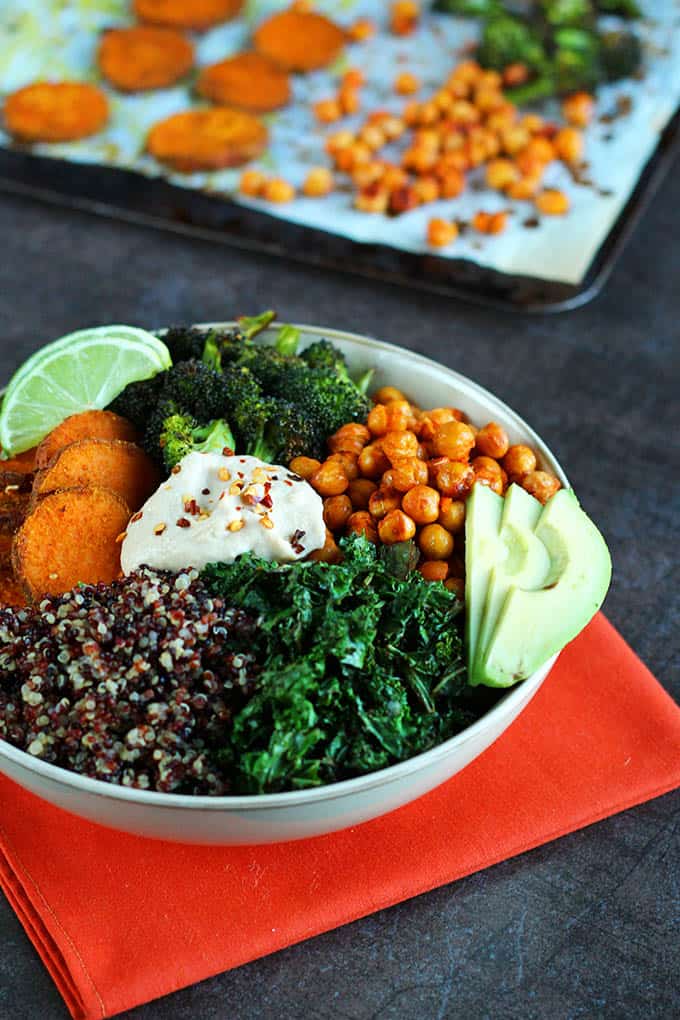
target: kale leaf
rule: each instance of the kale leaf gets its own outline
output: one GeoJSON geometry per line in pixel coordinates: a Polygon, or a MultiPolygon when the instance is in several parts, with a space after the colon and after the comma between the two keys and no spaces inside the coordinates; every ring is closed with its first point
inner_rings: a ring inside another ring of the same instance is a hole
{"type": "Polygon", "coordinates": [[[259,627],[248,648],[263,665],[256,692],[234,718],[228,746],[220,754],[238,793],[276,792],[334,782],[396,763],[435,746],[478,718],[498,694],[468,686],[462,652],[460,602],[442,585],[426,582],[417,571],[395,577],[394,563],[383,559],[363,536],[352,536],[342,541],[344,556],[342,563],[302,562],[284,566],[244,555],[234,563],[207,566],[203,576],[211,590],[231,605],[245,609],[259,618],[259,627]]]}

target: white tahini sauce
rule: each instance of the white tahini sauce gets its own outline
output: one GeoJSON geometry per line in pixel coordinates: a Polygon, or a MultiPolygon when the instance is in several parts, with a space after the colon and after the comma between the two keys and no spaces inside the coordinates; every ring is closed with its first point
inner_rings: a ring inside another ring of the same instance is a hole
{"type": "Polygon", "coordinates": [[[325,538],[322,500],[309,483],[282,466],[267,464],[253,456],[224,456],[220,454],[195,452],[187,455],[175,468],[169,477],[130,520],[121,550],[121,565],[125,574],[131,573],[143,564],[153,568],[175,571],[191,566],[199,569],[211,562],[232,562],[241,554],[251,552],[264,559],[281,562],[296,560],[323,546],[325,538]]]}

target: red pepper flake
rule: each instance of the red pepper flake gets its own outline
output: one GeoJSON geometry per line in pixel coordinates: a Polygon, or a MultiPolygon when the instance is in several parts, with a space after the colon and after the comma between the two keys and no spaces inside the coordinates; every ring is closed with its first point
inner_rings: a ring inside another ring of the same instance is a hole
{"type": "Polygon", "coordinates": [[[223,490],[218,498],[218,501],[221,501],[224,497],[226,493],[226,490],[223,490]]]}
{"type": "Polygon", "coordinates": [[[245,458],[239,458],[239,462],[241,463],[245,463],[245,458]]]}
{"type": "Polygon", "coordinates": [[[260,501],[262,505],[268,509],[272,509],[273,503],[271,495],[267,494],[260,501]]]}
{"type": "Polygon", "coordinates": [[[209,495],[210,493],[210,489],[208,488],[203,488],[202,490],[202,494],[205,495],[209,495]]]}
{"type": "Polygon", "coordinates": [[[131,523],[134,523],[142,519],[143,514],[142,511],[139,511],[134,514],[131,518],[131,523]]]}
{"type": "Polygon", "coordinates": [[[306,532],[303,530],[297,529],[290,538],[289,541],[295,553],[300,554],[304,551],[304,547],[301,543],[302,538],[305,536],[306,532]]]}
{"type": "Polygon", "coordinates": [[[184,507],[185,513],[189,513],[190,515],[195,516],[200,513],[200,509],[198,505],[196,500],[193,498],[184,502],[184,507]]]}
{"type": "Polygon", "coordinates": [[[239,478],[243,479],[244,477],[244,473],[240,471],[237,471],[237,474],[239,478]]]}
{"type": "Polygon", "coordinates": [[[235,451],[232,448],[225,446],[222,451],[222,455],[226,457],[230,457],[234,455],[235,451]]]}
{"type": "Polygon", "coordinates": [[[178,474],[181,470],[181,464],[177,464],[171,469],[171,473],[174,475],[178,474]]]}
{"type": "Polygon", "coordinates": [[[285,478],[284,483],[290,487],[293,487],[293,482],[285,478]]]}
{"type": "Polygon", "coordinates": [[[190,521],[185,518],[181,517],[176,521],[176,526],[182,528],[188,528],[191,526],[190,521]]]}

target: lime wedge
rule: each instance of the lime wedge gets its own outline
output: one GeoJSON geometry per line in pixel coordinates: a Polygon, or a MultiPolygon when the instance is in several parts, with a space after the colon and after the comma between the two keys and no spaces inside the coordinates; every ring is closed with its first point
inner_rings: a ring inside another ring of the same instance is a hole
{"type": "Polygon", "coordinates": [[[151,333],[139,328],[120,325],[113,325],[77,331],[61,338],[40,349],[19,368],[9,383],[0,411],[0,445],[6,455],[13,455],[35,446],[55,427],[68,416],[87,410],[105,408],[129,383],[149,378],[171,366],[170,354],[165,344],[151,333]]]}

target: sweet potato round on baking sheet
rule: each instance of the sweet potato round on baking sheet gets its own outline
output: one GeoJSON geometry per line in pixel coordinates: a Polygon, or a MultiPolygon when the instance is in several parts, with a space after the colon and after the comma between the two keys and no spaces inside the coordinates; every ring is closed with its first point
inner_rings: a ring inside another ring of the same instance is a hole
{"type": "Polygon", "coordinates": [[[207,171],[240,166],[260,156],[266,148],[268,140],[268,132],[261,120],[251,114],[225,107],[216,107],[211,109],[191,110],[177,113],[154,125],[147,138],[147,151],[160,162],[180,172],[207,171]]]}
{"type": "Polygon", "coordinates": [[[253,37],[256,50],[286,70],[304,72],[326,67],[339,55],[346,41],[345,32],[331,20],[317,13],[285,10],[270,17],[258,27],[253,37]]]}
{"type": "Polygon", "coordinates": [[[65,142],[78,140],[93,135],[103,128],[108,118],[108,102],[104,93],[96,87],[87,83],[69,82],[50,83],[38,82],[19,89],[6,98],[4,106],[4,122],[7,132],[18,140],[26,142],[65,142]]]}
{"type": "Polygon", "coordinates": [[[15,537],[12,549],[12,563],[15,576],[28,596],[35,601],[47,594],[59,594],[72,588],[79,583],[111,583],[120,573],[120,535],[124,532],[130,515],[128,506],[119,495],[108,489],[93,487],[82,487],[58,491],[43,497],[26,519],[15,537]]]}
{"type": "Polygon", "coordinates": [[[269,112],[285,106],[290,100],[291,91],[288,73],[266,57],[254,52],[244,52],[202,69],[197,84],[197,90],[199,94],[217,104],[236,107],[259,113],[269,112]]]}
{"type": "Polygon", "coordinates": [[[128,92],[143,91],[171,86],[191,70],[194,60],[194,47],[178,30],[163,27],[135,26],[128,28],[111,29],[103,34],[98,51],[98,63],[103,76],[117,89],[128,92]]]}
{"type": "Polygon", "coordinates": [[[244,0],[134,0],[134,13],[141,20],[155,25],[198,30],[205,30],[221,22],[229,20],[239,14],[244,5],[244,0]]]}

